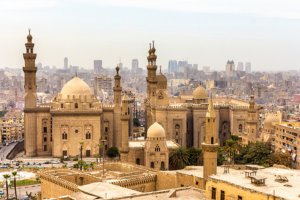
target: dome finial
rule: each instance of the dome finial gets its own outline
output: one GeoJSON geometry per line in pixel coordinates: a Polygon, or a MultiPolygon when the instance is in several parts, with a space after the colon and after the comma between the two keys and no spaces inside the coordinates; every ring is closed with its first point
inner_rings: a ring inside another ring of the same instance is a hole
{"type": "Polygon", "coordinates": [[[28,43],[31,43],[32,42],[31,29],[30,28],[28,29],[29,35],[28,33],[27,39],[28,43]]]}

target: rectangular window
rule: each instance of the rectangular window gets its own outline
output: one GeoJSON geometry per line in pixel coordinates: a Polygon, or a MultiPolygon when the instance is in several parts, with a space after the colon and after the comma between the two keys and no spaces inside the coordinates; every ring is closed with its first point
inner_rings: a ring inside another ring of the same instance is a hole
{"type": "Polygon", "coordinates": [[[225,200],[225,191],[221,190],[221,193],[220,200],[225,200]]]}
{"type": "Polygon", "coordinates": [[[217,199],[216,198],[216,188],[212,187],[211,198],[213,200],[217,199]]]}
{"type": "Polygon", "coordinates": [[[105,132],[108,132],[108,127],[105,127],[105,132]]]}
{"type": "Polygon", "coordinates": [[[43,133],[47,133],[47,127],[43,127],[43,133]]]}
{"type": "Polygon", "coordinates": [[[90,157],[90,150],[86,150],[86,157],[90,157]]]}
{"type": "Polygon", "coordinates": [[[47,142],[47,137],[44,137],[44,142],[47,142]]]}
{"type": "Polygon", "coordinates": [[[63,156],[67,156],[67,150],[63,150],[63,156]]]}
{"type": "Polygon", "coordinates": [[[242,196],[239,195],[238,198],[238,200],[242,200],[242,196]]]}
{"type": "Polygon", "coordinates": [[[47,151],[47,145],[44,145],[44,151],[47,151]]]}

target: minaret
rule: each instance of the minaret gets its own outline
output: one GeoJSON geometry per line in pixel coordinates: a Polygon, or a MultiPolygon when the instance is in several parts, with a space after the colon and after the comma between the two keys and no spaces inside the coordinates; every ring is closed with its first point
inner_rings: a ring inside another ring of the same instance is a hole
{"type": "Polygon", "coordinates": [[[36,106],[37,96],[36,91],[37,87],[36,82],[36,75],[37,69],[35,65],[36,54],[33,52],[34,44],[32,41],[32,37],[29,29],[29,33],[27,37],[27,43],[25,44],[26,48],[26,52],[23,55],[25,62],[25,67],[23,67],[25,82],[24,86],[25,92],[25,98],[24,119],[25,151],[25,156],[32,157],[37,155],[36,128],[37,130],[36,121],[36,109],[35,111],[36,106]]]}
{"type": "Polygon", "coordinates": [[[217,173],[217,153],[219,146],[219,140],[217,131],[216,126],[216,115],[214,109],[212,98],[210,95],[210,97],[208,106],[208,110],[206,114],[206,131],[205,140],[203,144],[202,142],[203,158],[203,163],[204,161],[203,170],[203,175],[204,187],[205,189],[205,184],[209,176],[217,173]]]}
{"type": "Polygon", "coordinates": [[[150,48],[148,52],[149,54],[148,58],[147,56],[148,62],[147,68],[148,74],[147,78],[146,76],[147,84],[147,91],[148,97],[151,103],[154,103],[155,98],[156,94],[157,81],[156,74],[157,67],[156,62],[157,57],[155,53],[156,51],[155,47],[154,46],[154,40],[152,43],[152,48],[150,43],[150,48]]]}
{"type": "Polygon", "coordinates": [[[37,68],[35,65],[36,54],[34,52],[33,54],[34,43],[32,43],[32,37],[29,29],[29,34],[27,37],[27,43],[25,44],[26,48],[26,53],[23,54],[23,55],[25,62],[25,67],[23,67],[23,70],[25,74],[25,86],[24,84],[25,90],[25,109],[28,108],[36,108],[36,102],[37,98],[36,91],[37,88],[36,83],[36,76],[37,68]]]}
{"type": "Polygon", "coordinates": [[[147,98],[145,102],[146,118],[146,130],[148,129],[150,125],[154,122],[155,119],[153,113],[151,113],[151,105],[155,104],[156,97],[157,81],[156,72],[157,68],[156,61],[157,57],[155,53],[156,51],[155,47],[154,46],[154,40],[151,47],[151,42],[150,44],[150,48],[148,52],[149,54],[147,58],[148,61],[147,70],[148,73],[146,78],[147,84],[147,98]]]}
{"type": "Polygon", "coordinates": [[[257,116],[257,112],[255,108],[255,101],[253,93],[250,95],[249,106],[248,113],[245,128],[245,132],[247,137],[246,142],[244,140],[243,143],[255,142],[255,141],[257,137],[257,123],[258,121],[257,116]]]}
{"type": "Polygon", "coordinates": [[[127,161],[128,157],[129,147],[129,143],[128,139],[129,135],[129,122],[130,118],[129,99],[127,95],[127,94],[124,94],[123,99],[122,97],[121,115],[121,150],[120,148],[121,156],[121,160],[123,161],[127,161]]]}
{"type": "Polygon", "coordinates": [[[113,89],[114,93],[114,102],[115,106],[120,106],[121,100],[121,93],[122,89],[121,84],[121,76],[119,75],[119,71],[120,69],[118,65],[116,68],[116,75],[114,76],[114,80],[115,80],[113,89]]]}
{"type": "Polygon", "coordinates": [[[113,142],[113,146],[115,146],[119,148],[121,147],[121,126],[120,120],[121,114],[121,94],[122,90],[121,83],[121,77],[119,74],[120,67],[117,65],[116,70],[116,75],[114,76],[114,80],[115,80],[113,89],[114,93],[114,128],[113,135],[114,133],[113,142]]]}

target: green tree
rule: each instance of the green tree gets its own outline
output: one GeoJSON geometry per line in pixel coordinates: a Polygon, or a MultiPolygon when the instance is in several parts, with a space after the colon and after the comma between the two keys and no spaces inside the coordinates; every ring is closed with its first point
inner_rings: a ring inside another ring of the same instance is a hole
{"type": "Polygon", "coordinates": [[[233,138],[229,138],[231,139],[226,140],[226,142],[225,146],[222,147],[224,152],[224,154],[229,162],[231,163],[229,164],[234,164],[235,162],[235,157],[238,152],[240,149],[241,148],[238,142],[239,141],[233,138]]]}
{"type": "Polygon", "coordinates": [[[243,147],[242,147],[236,160],[238,164],[249,164],[247,163],[262,165],[267,167],[271,165],[271,147],[270,143],[258,142],[254,142],[256,143],[250,143],[247,145],[243,147]]]}
{"type": "Polygon", "coordinates": [[[17,200],[17,192],[16,181],[17,171],[14,171],[13,173],[12,171],[12,175],[14,180],[14,187],[15,197],[17,200]]]}
{"type": "Polygon", "coordinates": [[[169,168],[172,170],[182,169],[186,166],[189,165],[189,155],[186,149],[185,149],[181,147],[175,150],[170,153],[169,162],[169,168]]]}
{"type": "Polygon", "coordinates": [[[3,178],[5,179],[6,183],[6,192],[7,200],[9,199],[9,195],[8,184],[8,180],[11,176],[8,174],[3,174],[3,178]]]}
{"type": "Polygon", "coordinates": [[[198,148],[190,147],[192,148],[188,148],[187,151],[188,157],[188,161],[190,165],[202,165],[203,163],[202,150],[200,149],[196,149],[198,148]]]}
{"type": "Polygon", "coordinates": [[[289,167],[293,166],[292,165],[292,158],[290,154],[288,153],[284,153],[280,151],[278,152],[276,152],[272,153],[271,157],[272,163],[273,164],[283,165],[289,167]]]}
{"type": "Polygon", "coordinates": [[[119,156],[119,151],[117,147],[111,147],[107,150],[106,155],[110,158],[114,158],[119,156]]]}

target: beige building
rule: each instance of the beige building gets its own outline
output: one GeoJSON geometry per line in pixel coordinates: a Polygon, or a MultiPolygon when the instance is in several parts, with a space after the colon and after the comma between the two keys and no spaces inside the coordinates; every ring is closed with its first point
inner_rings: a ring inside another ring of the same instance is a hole
{"type": "Polygon", "coordinates": [[[20,140],[24,139],[24,116],[20,110],[13,110],[8,113],[4,114],[6,115],[0,119],[0,144],[3,143],[5,143],[16,140],[20,140]]]}
{"type": "MultiPolygon", "coordinates": [[[[160,123],[166,131],[166,139],[169,140],[174,139],[176,143],[177,143],[184,147],[192,147],[201,148],[201,144],[204,142],[205,134],[205,117],[208,106],[208,93],[205,88],[201,85],[195,89],[192,96],[181,96],[177,98],[169,96],[167,89],[167,78],[160,72],[158,75],[156,72],[157,68],[156,61],[157,57],[155,53],[156,51],[153,43],[148,52],[149,52],[147,69],[148,73],[146,78],[147,84],[147,97],[145,100],[146,122],[146,129],[155,122],[160,123]]],[[[258,138],[258,106],[255,105],[254,96],[251,96],[249,102],[227,97],[217,97],[213,99],[214,108],[216,115],[216,131],[220,140],[219,143],[221,145],[225,144],[226,139],[230,137],[231,134],[238,135],[243,138],[244,142],[253,141],[258,138]]]]}

